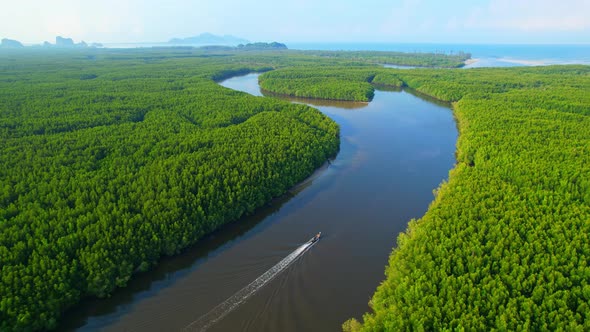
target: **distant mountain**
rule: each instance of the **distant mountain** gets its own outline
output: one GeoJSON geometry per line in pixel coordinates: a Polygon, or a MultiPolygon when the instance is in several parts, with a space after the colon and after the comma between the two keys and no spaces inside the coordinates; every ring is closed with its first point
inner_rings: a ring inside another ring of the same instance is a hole
{"type": "Polygon", "coordinates": [[[74,43],[73,39],[71,38],[67,38],[60,36],[56,36],[55,40],[55,44],[52,44],[46,41],[44,42],[42,46],[44,47],[67,48],[79,48],[98,47],[102,47],[102,44],[98,43],[93,43],[89,46],[86,42],[82,41],[78,43],[74,43]]]}
{"type": "Polygon", "coordinates": [[[214,35],[210,33],[203,33],[199,35],[191,37],[183,38],[175,38],[171,39],[168,43],[173,44],[180,44],[187,45],[185,44],[196,45],[230,45],[234,46],[240,44],[248,43],[248,40],[229,35],[220,36],[214,35]]]}
{"type": "Polygon", "coordinates": [[[17,48],[24,47],[23,44],[16,40],[9,39],[5,38],[4,37],[1,41],[0,47],[5,48],[17,48]]]}
{"type": "Polygon", "coordinates": [[[72,38],[66,38],[59,36],[56,37],[55,46],[62,47],[72,47],[75,45],[72,38]]]}

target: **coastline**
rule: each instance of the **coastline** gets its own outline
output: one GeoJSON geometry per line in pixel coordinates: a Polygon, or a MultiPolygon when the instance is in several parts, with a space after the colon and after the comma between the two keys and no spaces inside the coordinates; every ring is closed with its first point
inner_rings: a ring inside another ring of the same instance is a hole
{"type": "Polygon", "coordinates": [[[465,60],[464,64],[466,65],[464,66],[468,66],[473,64],[481,60],[478,58],[473,58],[465,60]]]}
{"type": "Polygon", "coordinates": [[[504,62],[517,64],[529,66],[545,66],[550,64],[548,61],[544,60],[525,60],[519,59],[505,58],[501,58],[497,60],[504,62]]]}

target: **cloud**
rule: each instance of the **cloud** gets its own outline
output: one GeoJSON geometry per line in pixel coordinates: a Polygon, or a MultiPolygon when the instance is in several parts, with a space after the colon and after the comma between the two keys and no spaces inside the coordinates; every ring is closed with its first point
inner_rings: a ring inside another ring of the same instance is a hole
{"type": "Polygon", "coordinates": [[[40,43],[45,40],[53,42],[56,35],[73,38],[77,42],[84,40],[88,42],[101,41],[126,41],[135,39],[144,35],[144,24],[142,16],[145,7],[142,1],[138,0],[121,1],[117,0],[105,0],[94,2],[63,0],[55,0],[44,2],[40,2],[36,0],[20,0],[5,8],[6,18],[0,19],[0,30],[3,36],[8,36],[25,42],[40,43]]]}
{"type": "Polygon", "coordinates": [[[103,0],[99,1],[73,0],[10,0],[3,10],[4,16],[0,23],[1,36],[32,42],[52,41],[57,34],[77,40],[108,42],[157,41],[209,32],[220,34],[234,34],[252,40],[305,41],[376,41],[399,42],[482,42],[529,41],[561,42],[565,40],[577,42],[590,42],[590,0],[461,0],[446,2],[435,0],[364,0],[360,2],[336,0],[296,0],[284,2],[273,0],[260,0],[253,2],[238,0],[195,1],[191,0],[103,0]]]}
{"type": "Polygon", "coordinates": [[[471,12],[465,21],[466,28],[477,28],[526,32],[545,32],[549,31],[554,32],[581,31],[590,29],[590,1],[585,0],[491,0],[487,6],[475,8],[471,12]]]}
{"type": "Polygon", "coordinates": [[[407,29],[413,29],[415,32],[417,22],[423,21],[418,19],[417,18],[417,13],[419,13],[422,2],[421,0],[403,0],[389,8],[389,15],[382,21],[379,32],[390,35],[402,35],[408,33],[407,29]]]}
{"type": "MultiPolygon", "coordinates": [[[[77,39],[84,35],[85,30],[83,26],[84,24],[80,15],[81,11],[79,5],[73,4],[69,4],[65,1],[57,1],[53,4],[54,8],[52,15],[47,15],[42,18],[42,26],[44,31],[48,33],[53,37],[58,35],[65,37],[73,37],[77,39]]],[[[48,40],[53,41],[52,37],[48,40]]]]}

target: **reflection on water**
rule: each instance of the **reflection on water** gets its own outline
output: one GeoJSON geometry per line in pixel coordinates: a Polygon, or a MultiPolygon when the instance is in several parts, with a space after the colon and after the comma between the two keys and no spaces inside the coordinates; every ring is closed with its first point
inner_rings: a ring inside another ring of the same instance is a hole
{"type": "Polygon", "coordinates": [[[257,79],[252,79],[253,75],[259,76],[256,74],[247,74],[249,75],[238,76],[222,82],[221,85],[228,88],[245,92],[255,96],[261,96],[272,97],[291,101],[295,103],[308,104],[314,106],[331,106],[346,109],[356,109],[365,107],[369,104],[365,102],[344,101],[328,100],[294,97],[277,94],[264,90],[260,89],[257,79]]]}
{"type": "Polygon", "coordinates": [[[412,66],[399,65],[389,64],[383,64],[383,67],[387,68],[404,69],[413,69],[418,67],[412,66]]]}
{"type": "Polygon", "coordinates": [[[362,108],[367,107],[369,103],[367,102],[343,101],[339,100],[329,100],[309,98],[295,97],[282,95],[273,93],[265,90],[261,90],[262,95],[269,97],[273,97],[282,99],[301,104],[307,104],[316,107],[326,106],[335,107],[343,109],[358,109],[362,108]]]}

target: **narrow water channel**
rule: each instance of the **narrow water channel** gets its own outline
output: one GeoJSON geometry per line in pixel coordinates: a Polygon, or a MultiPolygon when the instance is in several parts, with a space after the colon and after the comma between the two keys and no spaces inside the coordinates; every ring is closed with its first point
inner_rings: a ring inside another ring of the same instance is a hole
{"type": "MultiPolygon", "coordinates": [[[[165,259],[152,271],[135,277],[125,289],[118,290],[110,299],[85,301],[66,316],[60,329],[86,331],[173,331],[185,328],[256,279],[320,231],[324,238],[230,313],[210,327],[207,331],[339,331],[342,322],[351,317],[359,318],[368,309],[368,303],[375,289],[384,278],[385,265],[398,234],[406,229],[408,220],[422,216],[433,198],[433,191],[446,177],[453,166],[457,130],[451,111],[447,106],[424,100],[406,91],[377,91],[371,103],[338,103],[322,102],[315,106],[341,126],[341,150],[332,164],[321,170],[306,184],[250,217],[225,227],[182,255],[165,259]]],[[[257,73],[222,81],[223,86],[261,96],[257,81],[257,73]]],[[[314,101],[296,100],[309,103],[314,101]]]]}

